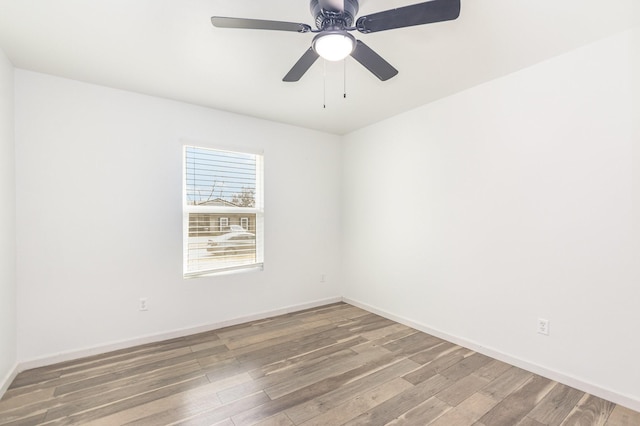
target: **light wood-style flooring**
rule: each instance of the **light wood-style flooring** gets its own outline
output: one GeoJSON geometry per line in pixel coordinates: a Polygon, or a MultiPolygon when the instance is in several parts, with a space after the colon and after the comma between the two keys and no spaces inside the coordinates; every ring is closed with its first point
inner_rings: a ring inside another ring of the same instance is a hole
{"type": "Polygon", "coordinates": [[[420,425],[447,426],[640,425],[640,414],[625,408],[343,303],[339,303],[186,337],[141,346],[27,371],[19,374],[0,402],[0,424],[5,425],[230,425],[420,425]]]}

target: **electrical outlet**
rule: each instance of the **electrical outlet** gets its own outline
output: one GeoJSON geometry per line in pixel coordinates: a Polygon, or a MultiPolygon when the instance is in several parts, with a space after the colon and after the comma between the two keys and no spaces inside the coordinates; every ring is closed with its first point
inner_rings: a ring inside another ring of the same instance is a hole
{"type": "Polygon", "coordinates": [[[537,325],[537,333],[545,335],[549,335],[549,321],[546,319],[538,318],[537,325]]]}
{"type": "Polygon", "coordinates": [[[326,276],[325,274],[321,274],[320,277],[320,282],[323,283],[326,281],[326,276]]]}
{"type": "Polygon", "coordinates": [[[148,305],[147,298],[140,298],[139,301],[139,311],[147,311],[148,309],[148,305]]]}

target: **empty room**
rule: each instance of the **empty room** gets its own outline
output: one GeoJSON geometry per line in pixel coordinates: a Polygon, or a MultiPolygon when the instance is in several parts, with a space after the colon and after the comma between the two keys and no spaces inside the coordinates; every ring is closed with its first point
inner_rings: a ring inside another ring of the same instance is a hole
{"type": "Polygon", "coordinates": [[[409,425],[464,426],[640,425],[640,3],[636,0],[428,0],[182,0],[0,0],[0,425],[409,425]]]}

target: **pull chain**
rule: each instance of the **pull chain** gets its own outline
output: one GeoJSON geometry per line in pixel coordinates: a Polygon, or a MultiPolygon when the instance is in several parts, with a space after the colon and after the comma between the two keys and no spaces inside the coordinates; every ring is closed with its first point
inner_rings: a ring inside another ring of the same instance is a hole
{"type": "Polygon", "coordinates": [[[346,71],[347,67],[346,62],[346,57],[343,61],[344,66],[343,69],[343,97],[345,100],[347,96],[346,91],[347,93],[346,84],[346,71]]]}
{"type": "Polygon", "coordinates": [[[326,109],[326,60],[323,59],[323,108],[326,109]]]}

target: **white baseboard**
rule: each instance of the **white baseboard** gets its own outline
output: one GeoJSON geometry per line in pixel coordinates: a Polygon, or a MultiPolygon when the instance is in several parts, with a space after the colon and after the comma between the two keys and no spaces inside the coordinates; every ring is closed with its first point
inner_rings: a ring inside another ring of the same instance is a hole
{"type": "MultiPolygon", "coordinates": [[[[286,314],[342,301],[342,297],[334,297],[297,305],[293,305],[274,310],[261,312],[215,323],[207,324],[139,337],[110,343],[51,355],[20,362],[17,367],[17,372],[52,365],[58,363],[82,358],[145,344],[159,342],[165,340],[176,338],[223,328],[252,321],[260,320],[275,316],[286,314]]],[[[8,382],[9,384],[15,378],[15,374],[8,382]]]]}
{"type": "Polygon", "coordinates": [[[426,333],[485,355],[498,360],[577,389],[636,411],[640,411],[640,401],[634,398],[557,371],[510,355],[495,349],[484,346],[479,343],[432,328],[426,325],[358,301],[343,297],[344,302],[426,333]]]}
{"type": "Polygon", "coordinates": [[[19,372],[18,364],[16,364],[11,371],[9,371],[7,375],[0,382],[0,398],[1,400],[3,396],[19,372]]]}

